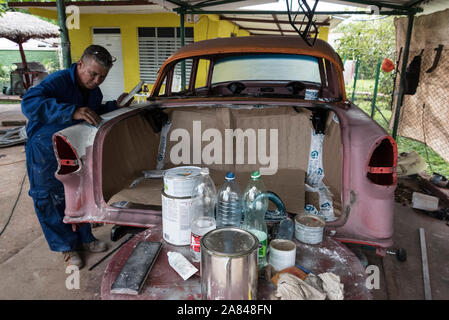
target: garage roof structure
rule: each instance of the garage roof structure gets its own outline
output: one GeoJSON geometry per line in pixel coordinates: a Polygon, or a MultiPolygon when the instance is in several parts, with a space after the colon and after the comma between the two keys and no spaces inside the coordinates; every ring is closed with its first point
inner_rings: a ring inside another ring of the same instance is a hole
{"type": "MultiPolygon", "coordinates": [[[[203,14],[218,14],[221,19],[229,20],[250,32],[252,35],[265,34],[293,34],[297,31],[305,40],[309,34],[318,33],[317,26],[330,25],[329,15],[337,14],[346,15],[373,14],[401,16],[408,16],[408,23],[401,66],[400,70],[406,70],[410,48],[410,42],[415,14],[424,11],[420,6],[433,1],[434,0],[325,0],[325,2],[363,8],[366,10],[346,11],[315,11],[315,5],[320,0],[295,0],[298,4],[298,10],[293,13],[292,6],[293,0],[286,0],[286,4],[291,6],[288,11],[275,11],[245,10],[237,9],[244,6],[274,2],[274,0],[143,0],[133,0],[131,1],[88,1],[78,2],[83,6],[93,6],[129,3],[138,4],[145,6],[159,6],[169,11],[172,10],[180,15],[181,39],[181,45],[184,45],[185,31],[184,27],[186,15],[203,14]]],[[[400,111],[403,100],[405,77],[405,72],[400,72],[399,88],[397,97],[392,136],[396,139],[400,111]]],[[[61,8],[65,5],[63,0],[56,0],[58,12],[66,12],[61,8]]],[[[22,6],[18,1],[13,7],[28,7],[31,2],[24,2],[22,6]]],[[[61,34],[64,35],[64,24],[61,24],[61,34]]]]}
{"type": "MultiPolygon", "coordinates": [[[[367,14],[367,11],[358,11],[324,12],[314,11],[315,7],[311,10],[307,4],[307,0],[298,0],[299,7],[302,11],[293,12],[290,10],[286,12],[272,11],[267,12],[263,11],[233,10],[211,10],[214,6],[242,2],[241,0],[165,0],[175,6],[174,11],[180,14],[181,24],[181,44],[183,40],[183,30],[185,14],[220,14],[226,18],[231,19],[228,15],[248,15],[261,14],[272,15],[272,22],[277,25],[277,32],[282,34],[287,31],[282,28],[279,17],[281,15],[288,15],[290,24],[304,39],[310,29],[310,23],[313,19],[322,15],[341,14],[367,14]],[[305,20],[293,21],[292,15],[296,17],[302,14],[308,18],[305,20]],[[307,6],[305,10],[301,4],[307,6]],[[299,23],[299,28],[294,25],[299,23]],[[304,29],[305,34],[301,34],[304,29]]],[[[329,0],[325,0],[328,2],[345,5],[363,7],[371,11],[371,14],[392,15],[404,15],[408,16],[408,24],[405,42],[402,62],[400,70],[405,70],[407,67],[413,23],[415,14],[424,11],[419,6],[424,3],[433,0],[329,0]]],[[[392,135],[396,140],[400,110],[403,100],[403,96],[405,80],[405,72],[400,72],[399,88],[397,98],[392,135]]],[[[250,19],[254,22],[255,18],[240,17],[240,22],[251,22],[250,19]]],[[[310,5],[313,5],[318,1],[310,0],[310,5]]],[[[286,3],[292,5],[292,0],[286,0],[286,3]]],[[[236,23],[238,22],[237,18],[233,18],[236,23]]],[[[246,28],[241,23],[241,28],[246,28]]]]}

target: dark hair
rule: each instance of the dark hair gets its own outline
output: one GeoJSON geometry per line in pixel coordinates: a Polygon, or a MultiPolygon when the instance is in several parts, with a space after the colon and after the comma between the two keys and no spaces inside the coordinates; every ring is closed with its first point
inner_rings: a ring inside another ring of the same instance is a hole
{"type": "Polygon", "coordinates": [[[99,45],[91,45],[87,48],[86,48],[81,57],[81,60],[83,60],[83,62],[86,57],[88,58],[92,58],[97,62],[108,69],[112,67],[114,61],[115,63],[116,59],[116,58],[112,57],[110,53],[103,47],[99,45]]]}

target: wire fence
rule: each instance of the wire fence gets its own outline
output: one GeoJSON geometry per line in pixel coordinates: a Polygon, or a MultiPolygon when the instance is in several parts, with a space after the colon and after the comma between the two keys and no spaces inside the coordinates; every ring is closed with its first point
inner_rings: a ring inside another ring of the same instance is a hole
{"type": "MultiPolygon", "coordinates": [[[[434,50],[425,50],[421,52],[411,52],[409,62],[416,55],[421,54],[422,62],[418,89],[414,95],[405,95],[400,115],[397,140],[399,153],[414,150],[428,163],[427,173],[436,172],[449,178],[449,145],[448,141],[449,133],[449,114],[446,110],[449,99],[449,90],[445,89],[449,81],[449,55],[442,54],[437,68],[431,72],[425,72],[432,67],[435,55],[434,50]]],[[[357,65],[356,65],[353,79],[347,83],[348,97],[388,132],[392,134],[394,107],[397,97],[397,90],[399,79],[399,72],[396,78],[396,87],[393,93],[379,93],[378,89],[386,77],[380,77],[380,64],[378,64],[375,79],[360,79],[357,73],[357,65]]],[[[363,57],[358,59],[359,66],[364,63],[363,57]]],[[[396,69],[391,76],[395,78],[396,69]]]]}

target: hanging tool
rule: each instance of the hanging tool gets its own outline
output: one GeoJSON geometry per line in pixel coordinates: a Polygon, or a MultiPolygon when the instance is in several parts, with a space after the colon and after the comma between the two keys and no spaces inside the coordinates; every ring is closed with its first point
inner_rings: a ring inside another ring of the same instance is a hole
{"type": "Polygon", "coordinates": [[[108,253],[97,262],[88,269],[90,271],[102,262],[113,253],[116,251],[127,242],[133,238],[135,234],[130,234],[129,237],[122,242],[116,247],[111,251],[108,253]]]}
{"type": "Polygon", "coordinates": [[[430,73],[434,71],[437,68],[441,55],[444,45],[442,45],[440,44],[437,48],[433,49],[436,51],[436,55],[432,66],[426,71],[426,73],[430,73]]]}

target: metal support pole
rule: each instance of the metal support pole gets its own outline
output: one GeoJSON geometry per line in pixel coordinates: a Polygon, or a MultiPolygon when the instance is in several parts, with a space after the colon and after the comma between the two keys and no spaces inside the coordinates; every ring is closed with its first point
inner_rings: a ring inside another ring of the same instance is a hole
{"type": "Polygon", "coordinates": [[[354,78],[353,84],[353,88],[351,101],[354,103],[355,99],[355,95],[357,79],[358,75],[359,65],[360,63],[359,56],[357,56],[356,63],[354,78]]]}
{"type": "Polygon", "coordinates": [[[406,36],[403,56],[402,63],[400,71],[400,79],[397,99],[395,112],[394,117],[394,122],[393,126],[392,135],[393,139],[396,139],[397,135],[398,126],[401,107],[403,102],[404,90],[406,70],[407,66],[410,46],[411,37],[412,33],[414,18],[414,14],[409,14],[408,19],[408,24],[406,36]]]}
{"type": "MultiPolygon", "coordinates": [[[[184,27],[185,19],[185,15],[184,13],[180,13],[180,34],[181,46],[182,48],[185,44],[185,25],[184,27]]],[[[181,86],[182,90],[185,90],[186,88],[186,67],[184,59],[181,63],[181,86]]]]}
{"type": "Polygon", "coordinates": [[[376,73],[375,84],[374,88],[373,97],[371,105],[371,118],[375,117],[374,116],[376,103],[378,88],[378,84],[379,80],[380,72],[381,65],[380,58],[378,58],[377,68],[376,73]]]}
{"type": "Polygon", "coordinates": [[[63,60],[63,68],[69,68],[71,64],[70,42],[68,32],[66,25],[66,8],[64,0],[56,0],[57,9],[58,15],[58,23],[60,30],[61,45],[63,60]]]}

